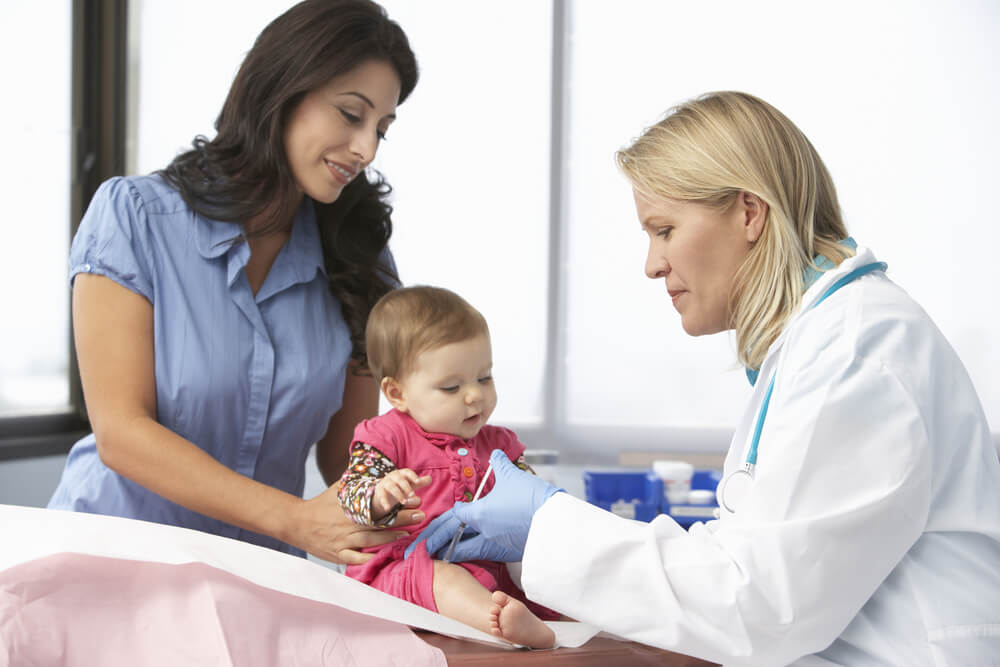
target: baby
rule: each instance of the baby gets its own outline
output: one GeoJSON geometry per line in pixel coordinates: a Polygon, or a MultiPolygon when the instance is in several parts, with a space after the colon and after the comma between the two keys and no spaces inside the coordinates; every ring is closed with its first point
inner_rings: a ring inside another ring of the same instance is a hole
{"type": "MultiPolygon", "coordinates": [[[[355,431],[348,468],[344,474],[339,498],[348,516],[362,525],[391,525],[397,512],[415,497],[415,488],[431,480],[419,493],[425,521],[403,528],[411,537],[367,550],[377,554],[367,564],[347,567],[347,575],[386,592],[515,643],[533,648],[552,648],[555,639],[553,631],[542,621],[561,618],[557,613],[529,601],[511,579],[505,564],[485,561],[453,563],[432,559],[421,542],[406,560],[403,552],[430,521],[453,506],[456,501],[470,502],[487,469],[491,450],[500,449],[522,468],[524,447],[511,430],[486,424],[498,400],[491,373],[492,357],[488,327],[482,315],[457,294],[441,288],[418,286],[393,290],[372,308],[365,332],[369,366],[392,410],[358,425],[355,431]]],[[[491,473],[480,495],[486,495],[495,483],[491,473]]]]}

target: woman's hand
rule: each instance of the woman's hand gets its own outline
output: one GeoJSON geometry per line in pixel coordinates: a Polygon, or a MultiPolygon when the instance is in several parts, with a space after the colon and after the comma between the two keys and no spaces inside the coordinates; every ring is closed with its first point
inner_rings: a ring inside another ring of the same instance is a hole
{"type": "MultiPolygon", "coordinates": [[[[288,534],[282,537],[283,540],[323,560],[346,565],[360,565],[371,559],[375,554],[361,553],[360,549],[386,544],[407,535],[405,531],[362,526],[355,523],[343,512],[338,498],[339,482],[312,499],[300,501],[290,519],[288,534]]],[[[425,516],[418,508],[420,504],[419,496],[414,495],[405,502],[405,508],[398,513],[393,524],[394,528],[415,524],[424,520],[425,516]]],[[[424,477],[411,487],[415,490],[430,484],[430,477],[424,477]]]]}

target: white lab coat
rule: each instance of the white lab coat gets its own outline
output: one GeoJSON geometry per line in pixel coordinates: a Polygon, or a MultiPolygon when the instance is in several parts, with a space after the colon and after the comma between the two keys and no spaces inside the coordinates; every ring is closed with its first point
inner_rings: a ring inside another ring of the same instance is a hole
{"type": "Polygon", "coordinates": [[[963,365],[924,311],[881,272],[870,273],[839,290],[814,309],[808,308],[839,276],[876,260],[869,249],[859,248],[857,255],[820,278],[805,294],[801,310],[769,350],[749,405],[736,430],[725,464],[726,475],[744,464],[758,411],[772,374],[778,374],[759,446],[755,480],[736,512],[685,531],[665,515],[647,524],[620,518],[561,492],[549,499],[534,516],[523,560],[522,583],[529,598],[625,638],[729,665],[1000,665],[1000,465],[983,410],[963,365]]]}

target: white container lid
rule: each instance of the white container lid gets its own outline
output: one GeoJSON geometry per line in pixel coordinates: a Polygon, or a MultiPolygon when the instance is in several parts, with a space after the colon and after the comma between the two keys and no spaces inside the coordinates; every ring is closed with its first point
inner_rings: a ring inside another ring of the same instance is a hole
{"type": "Polygon", "coordinates": [[[654,473],[662,479],[679,480],[689,479],[693,476],[694,466],[688,462],[672,460],[655,460],[652,464],[654,473]]]}
{"type": "Polygon", "coordinates": [[[713,491],[705,489],[694,489],[689,492],[688,497],[688,504],[716,504],[716,493],[713,491]]]}

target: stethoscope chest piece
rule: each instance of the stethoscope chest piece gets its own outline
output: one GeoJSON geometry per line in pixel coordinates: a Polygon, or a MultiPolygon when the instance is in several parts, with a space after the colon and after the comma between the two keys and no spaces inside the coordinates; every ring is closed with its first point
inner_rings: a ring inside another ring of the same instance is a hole
{"type": "Polygon", "coordinates": [[[722,482],[718,490],[718,498],[721,505],[730,513],[734,513],[748,494],[753,482],[753,464],[746,463],[743,467],[727,476],[722,482]]]}

